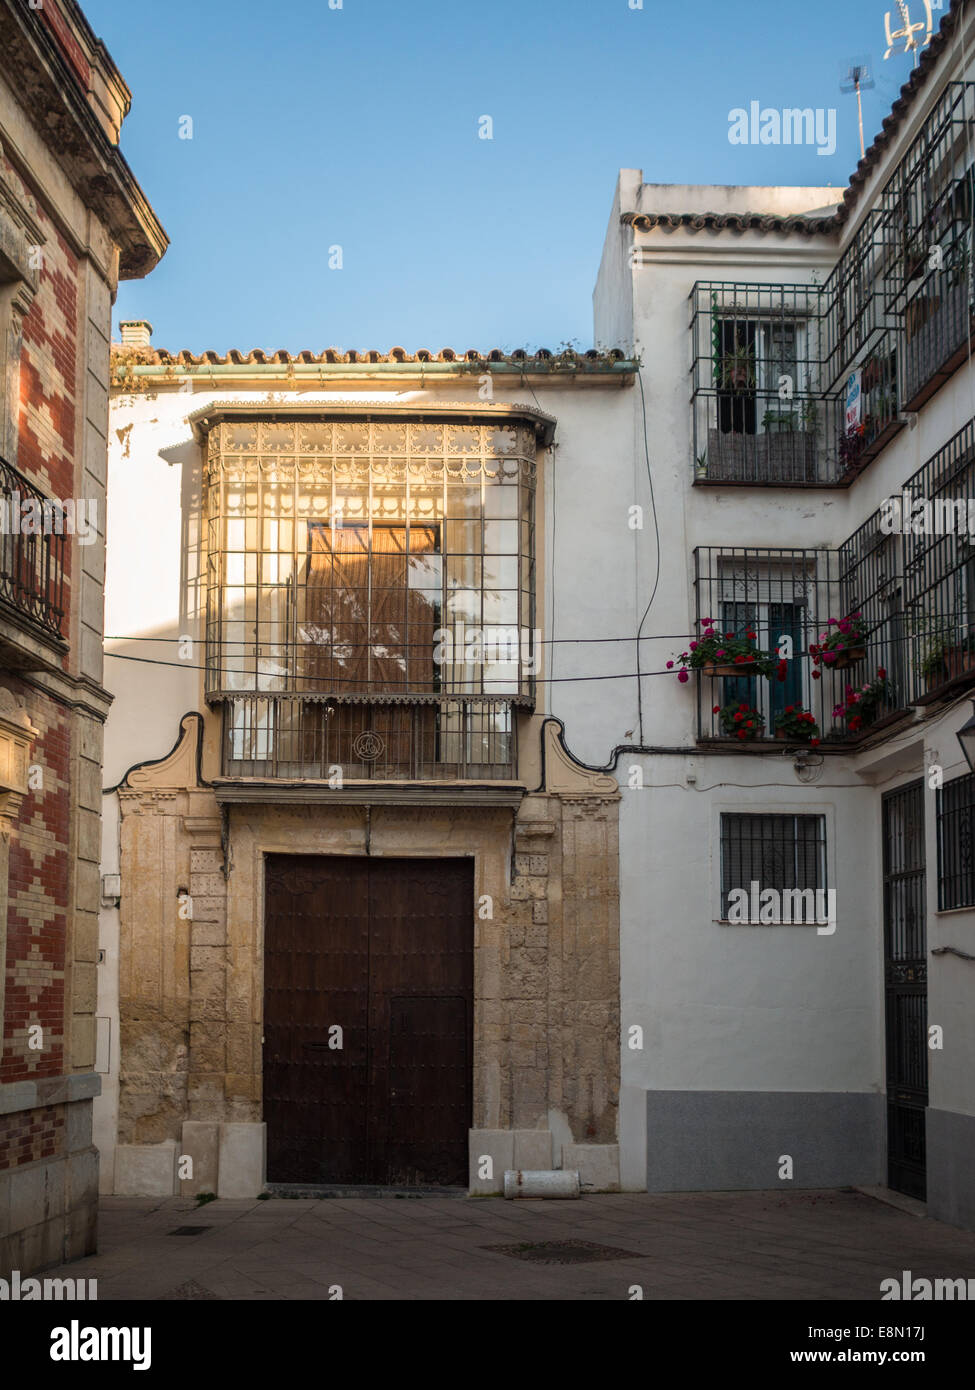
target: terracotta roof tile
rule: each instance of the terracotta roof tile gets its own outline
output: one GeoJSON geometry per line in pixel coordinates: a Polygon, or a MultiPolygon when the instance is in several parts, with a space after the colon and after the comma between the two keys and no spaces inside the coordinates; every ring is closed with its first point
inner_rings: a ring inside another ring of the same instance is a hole
{"type": "MultiPolygon", "coordinates": [[[[626,354],[620,349],[554,353],[544,347],[531,355],[522,348],[508,354],[497,348],[484,353],[474,349],[458,352],[446,346],[436,356],[424,348],[410,355],[401,347],[395,347],[390,352],[326,349],[318,353],[305,349],[293,355],[282,349],[270,354],[260,349],[252,349],[244,355],[239,349],[231,349],[223,357],[211,349],[195,354],[185,349],[174,354],[163,348],[137,348],[138,361],[146,365],[170,365],[174,366],[272,364],[350,364],[363,365],[387,363],[504,363],[533,366],[554,364],[567,368],[577,366],[583,370],[609,367],[626,359],[626,354]]],[[[114,355],[123,359],[132,352],[131,348],[115,343],[112,348],[114,355]]]]}

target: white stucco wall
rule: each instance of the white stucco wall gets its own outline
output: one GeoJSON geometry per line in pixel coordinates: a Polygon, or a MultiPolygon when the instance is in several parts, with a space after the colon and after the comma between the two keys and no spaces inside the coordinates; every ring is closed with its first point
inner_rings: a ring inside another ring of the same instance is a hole
{"type": "MultiPolygon", "coordinates": [[[[695,748],[696,686],[656,674],[643,680],[643,742],[658,752],[622,755],[615,770],[624,789],[621,816],[622,1049],[621,1158],[624,1187],[646,1184],[647,1090],[883,1091],[885,1083],[883,962],[882,795],[922,775],[926,758],[940,758],[947,779],[966,771],[954,733],[969,714],[968,700],[918,721],[872,754],[827,758],[820,781],[803,786],[786,758],[704,752],[695,748]],[[826,815],[830,885],[837,893],[837,929],[831,937],[803,927],[731,927],[717,923],[717,820],[721,810],[765,812],[807,810],[826,815]],[[631,1023],[644,1028],[644,1049],[631,1052],[624,1043],[631,1023]],[[637,769],[644,789],[627,788],[630,769],[637,769]]],[[[599,584],[610,549],[616,608],[613,632],[635,634],[655,582],[657,555],[644,447],[649,455],[661,556],[656,596],[644,629],[642,669],[660,672],[694,629],[693,551],[697,546],[837,547],[975,414],[975,371],[960,369],[848,490],[693,488],[690,394],[691,347],[689,294],[696,280],[802,283],[825,279],[869,202],[862,198],[840,242],[760,233],[636,230],[619,222],[621,212],[800,212],[837,202],[841,190],[664,187],[639,183],[639,171],[623,170],[617,187],[594,300],[596,337],[630,321],[641,358],[647,422],[634,395],[633,458],[603,483],[587,514],[598,519],[597,536],[576,567],[588,597],[580,598],[580,628],[610,622],[599,584]],[[645,507],[644,529],[626,533],[626,508],[633,502],[645,507]]],[[[945,1049],[929,1053],[929,1105],[975,1115],[975,967],[948,954],[929,958],[928,1021],[945,1027],[945,1049]]],[[[569,728],[584,731],[575,751],[594,764],[606,763],[613,745],[639,743],[634,681],[594,688],[567,686],[557,696],[569,728]]],[[[928,946],[951,944],[975,955],[975,911],[938,914],[935,792],[926,792],[928,946]]],[[[560,475],[562,518],[585,507],[585,480],[567,468],[560,475]]],[[[899,158],[927,107],[920,107],[893,147],[899,158]]],[[[563,534],[556,564],[574,548],[571,535],[563,534]]],[[[616,669],[633,671],[633,647],[626,652],[616,669]]],[[[867,186],[874,191],[883,183],[889,160],[867,186]]]]}

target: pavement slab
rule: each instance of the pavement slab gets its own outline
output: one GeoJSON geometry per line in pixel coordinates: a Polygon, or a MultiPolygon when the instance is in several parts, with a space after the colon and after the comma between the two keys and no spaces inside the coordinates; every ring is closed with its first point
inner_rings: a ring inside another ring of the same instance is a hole
{"type": "Polygon", "coordinates": [[[50,1273],[98,1279],[98,1300],[302,1301],[329,1299],[338,1284],[345,1300],[627,1300],[634,1284],[651,1300],[879,1300],[881,1281],[911,1269],[915,1277],[975,1279],[975,1233],[961,1231],[866,1193],[852,1190],[809,1193],[606,1194],[569,1202],[425,1197],[407,1202],[388,1197],[214,1201],[198,1207],[192,1199],[101,1198],[98,1253],[50,1273]],[[579,1240],[628,1252],[625,1256],[582,1264],[541,1264],[484,1247],[579,1240]],[[207,1226],[198,1236],[172,1236],[180,1226],[207,1226]]]}

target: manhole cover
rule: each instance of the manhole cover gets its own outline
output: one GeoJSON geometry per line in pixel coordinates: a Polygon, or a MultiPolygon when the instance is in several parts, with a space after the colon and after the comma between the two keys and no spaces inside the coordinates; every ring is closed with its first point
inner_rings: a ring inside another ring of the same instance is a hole
{"type": "Polygon", "coordinates": [[[182,1300],[219,1300],[220,1296],[194,1280],[190,1280],[161,1296],[161,1301],[182,1300]]]}
{"type": "Polygon", "coordinates": [[[166,1234],[176,1236],[196,1236],[212,1229],[210,1225],[202,1226],[185,1225],[177,1228],[166,1234]]]}
{"type": "Polygon", "coordinates": [[[634,1252],[581,1240],[569,1240],[518,1244],[491,1245],[481,1248],[516,1258],[546,1264],[573,1264],[622,1259],[638,1259],[643,1257],[634,1252]]]}

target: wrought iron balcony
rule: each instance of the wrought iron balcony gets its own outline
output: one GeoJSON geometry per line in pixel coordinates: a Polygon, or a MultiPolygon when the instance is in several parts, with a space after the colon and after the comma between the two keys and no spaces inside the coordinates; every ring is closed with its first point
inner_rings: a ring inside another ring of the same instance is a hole
{"type": "Polygon", "coordinates": [[[0,459],[0,606],[17,621],[25,620],[48,635],[61,639],[61,626],[64,615],[64,571],[66,542],[63,513],[59,504],[46,497],[32,482],[5,460],[0,459]],[[30,504],[25,512],[23,502],[30,504]]]}
{"type": "MultiPolygon", "coordinates": [[[[975,495],[975,421],[971,421],[906,482],[903,490],[914,507],[924,507],[908,524],[911,534],[904,534],[903,517],[897,543],[901,552],[905,613],[905,633],[911,657],[913,703],[924,704],[975,685],[975,532],[967,526],[975,495]]],[[[907,511],[902,499],[901,512],[907,511]]]]}
{"type": "Polygon", "coordinates": [[[223,696],[223,777],[263,780],[322,781],[340,786],[349,781],[407,781],[512,780],[517,774],[516,725],[512,704],[506,700],[444,699],[410,702],[361,701],[344,703],[325,696],[247,693],[223,696]]]}
{"type": "MultiPolygon", "coordinates": [[[[729,738],[737,743],[765,743],[777,737],[776,720],[794,709],[812,713],[822,742],[851,744],[905,707],[909,688],[900,664],[903,655],[898,613],[889,607],[886,561],[882,548],[865,528],[840,550],[702,547],[695,552],[698,629],[710,617],[720,632],[744,636],[753,631],[758,650],[785,653],[783,670],[768,679],[746,666],[740,675],[731,666],[698,675],[698,737],[704,740],[729,738]],[[829,619],[842,619],[859,612],[868,635],[862,649],[816,663],[811,652],[831,630],[829,619]],[[865,701],[850,699],[847,691],[860,692],[866,685],[874,688],[865,701]],[[740,722],[734,719],[743,703],[749,711],[740,722]]],[[[782,735],[791,744],[803,741],[786,733],[782,735]]]]}
{"type": "Polygon", "coordinates": [[[966,358],[973,325],[967,261],[960,261],[950,269],[936,270],[926,277],[919,291],[909,302],[906,309],[903,355],[903,395],[906,409],[917,409],[966,358]]]}

